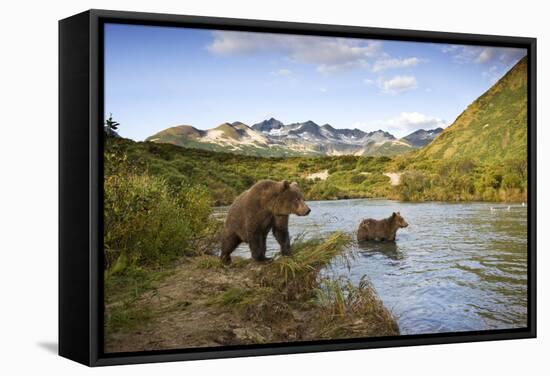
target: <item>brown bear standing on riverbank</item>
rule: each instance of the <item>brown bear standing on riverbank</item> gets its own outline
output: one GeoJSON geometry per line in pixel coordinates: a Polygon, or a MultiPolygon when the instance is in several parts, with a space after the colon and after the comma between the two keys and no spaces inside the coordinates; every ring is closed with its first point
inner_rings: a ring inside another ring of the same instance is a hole
{"type": "Polygon", "coordinates": [[[261,261],[266,261],[266,240],[270,229],[281,247],[281,254],[290,255],[290,240],[288,230],[288,218],[291,213],[301,216],[308,215],[310,211],[296,183],[291,184],[287,181],[280,182],[269,180],[261,180],[249,189],[238,196],[229,209],[222,236],[221,259],[224,263],[231,263],[230,255],[239,244],[243,242],[248,243],[254,260],[261,261]]]}
{"type": "Polygon", "coordinates": [[[377,241],[382,240],[395,241],[396,233],[399,228],[404,228],[408,226],[408,224],[399,212],[394,212],[390,217],[382,220],[370,219],[365,219],[360,223],[357,234],[357,241],[375,240],[377,241]]]}

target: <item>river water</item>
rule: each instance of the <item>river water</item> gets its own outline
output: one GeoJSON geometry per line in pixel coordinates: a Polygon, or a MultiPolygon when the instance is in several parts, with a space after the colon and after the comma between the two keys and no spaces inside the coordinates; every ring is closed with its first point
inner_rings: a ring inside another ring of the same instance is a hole
{"type": "MultiPolygon", "coordinates": [[[[291,237],[304,233],[308,236],[317,236],[336,231],[354,233],[363,218],[384,218],[399,210],[410,226],[398,231],[395,243],[370,242],[353,245],[356,255],[349,270],[343,266],[335,265],[331,272],[348,277],[357,283],[364,275],[370,280],[384,303],[396,315],[402,334],[414,334],[526,327],[527,323],[527,211],[526,206],[489,203],[409,203],[385,200],[360,199],[332,201],[308,201],[312,213],[306,217],[291,216],[289,226],[291,237]]],[[[268,255],[272,256],[280,250],[271,233],[268,238],[268,255]]],[[[247,257],[251,256],[247,244],[242,244],[233,254],[247,257]]],[[[224,217],[228,208],[216,208],[216,216],[224,217]]]]}

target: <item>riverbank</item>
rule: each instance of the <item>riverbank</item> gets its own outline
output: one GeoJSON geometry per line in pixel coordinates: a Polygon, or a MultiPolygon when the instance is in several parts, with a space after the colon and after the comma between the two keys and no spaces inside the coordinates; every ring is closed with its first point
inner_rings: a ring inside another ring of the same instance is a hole
{"type": "Polygon", "coordinates": [[[322,277],[320,272],[338,258],[349,261],[348,247],[351,241],[350,237],[342,233],[335,233],[322,240],[299,240],[293,244],[293,257],[277,257],[267,265],[235,257],[231,265],[225,267],[215,256],[207,255],[185,258],[173,269],[157,275],[150,284],[132,299],[125,299],[128,295],[122,291],[107,291],[105,339],[105,352],[118,352],[271,343],[399,335],[399,329],[395,318],[383,304],[366,278],[354,286],[345,279],[332,280],[322,277]]]}

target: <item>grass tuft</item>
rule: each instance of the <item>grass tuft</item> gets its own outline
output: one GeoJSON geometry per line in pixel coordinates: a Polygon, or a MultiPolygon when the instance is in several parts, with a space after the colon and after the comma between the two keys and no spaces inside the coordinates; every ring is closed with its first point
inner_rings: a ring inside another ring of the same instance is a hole
{"type": "Polygon", "coordinates": [[[292,245],[292,256],[277,256],[272,263],[263,268],[258,274],[260,285],[272,287],[276,289],[288,299],[296,299],[299,297],[307,298],[311,296],[317,283],[318,272],[322,269],[328,267],[338,256],[345,260],[349,260],[350,253],[346,251],[352,240],[350,235],[341,232],[337,232],[324,239],[313,239],[305,240],[302,234],[292,245]]]}
{"type": "Polygon", "coordinates": [[[211,255],[201,255],[203,256],[198,256],[194,261],[195,264],[197,268],[202,269],[217,269],[224,268],[225,266],[221,261],[219,257],[211,255]]]}
{"type": "Polygon", "coordinates": [[[321,326],[320,334],[322,338],[351,337],[365,331],[365,324],[372,331],[377,331],[379,335],[399,335],[399,330],[395,318],[391,312],[386,309],[376,293],[375,289],[367,278],[363,277],[357,286],[353,285],[351,281],[343,278],[335,280],[325,279],[321,282],[318,292],[318,302],[323,311],[318,318],[321,326]],[[342,325],[343,320],[347,321],[347,325],[342,325]],[[370,323],[366,318],[370,318],[370,323]]]}
{"type": "Polygon", "coordinates": [[[237,305],[243,302],[246,298],[251,296],[254,292],[249,289],[245,289],[236,287],[232,287],[218,295],[208,300],[208,304],[213,305],[220,305],[224,306],[231,305],[237,305]]]}
{"type": "Polygon", "coordinates": [[[122,329],[126,330],[130,330],[138,328],[153,317],[153,313],[150,309],[137,307],[130,302],[125,302],[121,304],[112,306],[105,314],[105,330],[108,332],[114,332],[122,329]]]}

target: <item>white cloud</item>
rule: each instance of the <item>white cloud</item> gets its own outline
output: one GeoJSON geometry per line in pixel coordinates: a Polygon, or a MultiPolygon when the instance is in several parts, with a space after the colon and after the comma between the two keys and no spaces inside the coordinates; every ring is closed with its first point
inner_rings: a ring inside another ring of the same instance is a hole
{"type": "Polygon", "coordinates": [[[374,85],[376,82],[374,80],[370,79],[364,79],[363,82],[367,85],[374,85]]]}
{"type": "Polygon", "coordinates": [[[225,55],[244,53],[251,53],[261,49],[268,50],[269,48],[280,47],[281,45],[281,40],[274,34],[268,34],[250,33],[230,31],[213,31],[214,40],[205,48],[214,54],[225,55]]]}
{"type": "Polygon", "coordinates": [[[482,75],[486,78],[493,84],[497,82],[503,75],[505,72],[497,66],[493,65],[483,72],[482,71],[482,75]]]}
{"type": "Polygon", "coordinates": [[[338,38],[302,37],[293,37],[297,39],[290,40],[290,55],[294,60],[308,63],[319,64],[325,67],[331,67],[343,65],[354,66],[365,66],[368,60],[375,57],[379,52],[381,48],[381,43],[376,41],[363,42],[358,40],[338,38]]]}
{"type": "Polygon", "coordinates": [[[380,41],[330,37],[304,36],[277,34],[230,31],[212,31],[213,40],[205,49],[216,55],[228,55],[277,52],[285,54],[290,61],[306,63],[315,65],[318,72],[326,74],[359,68],[370,68],[374,72],[381,72],[388,69],[414,67],[423,60],[416,57],[410,57],[401,59],[395,58],[384,52],[380,41]]]}
{"type": "Polygon", "coordinates": [[[417,112],[402,112],[399,116],[390,119],[384,122],[384,126],[391,132],[401,133],[407,133],[407,134],[419,129],[432,129],[440,127],[446,127],[447,125],[445,121],[436,117],[427,115],[417,112]]]}
{"type": "Polygon", "coordinates": [[[322,87],[318,89],[321,91],[319,92],[326,93],[328,92],[328,89],[324,87],[322,87]]]}
{"type": "Polygon", "coordinates": [[[281,52],[287,54],[289,59],[293,61],[312,64],[316,65],[319,72],[324,73],[330,73],[350,69],[367,67],[372,60],[381,55],[382,42],[344,38],[286,35],[228,31],[213,31],[214,40],[205,48],[212,53],[222,55],[248,54],[262,52],[268,53],[273,52],[281,52]]]}
{"type": "Polygon", "coordinates": [[[205,47],[213,54],[222,55],[229,55],[261,53],[271,53],[275,52],[284,54],[289,61],[304,63],[315,65],[318,72],[327,74],[360,68],[364,69],[369,68],[373,72],[377,73],[389,69],[414,67],[423,60],[417,57],[397,58],[392,58],[389,54],[384,52],[380,41],[345,38],[308,36],[230,31],[212,31],[213,41],[205,47]]]}
{"type": "Polygon", "coordinates": [[[340,72],[357,68],[364,68],[368,66],[367,60],[356,60],[352,61],[334,64],[322,64],[317,67],[317,71],[320,73],[327,74],[340,72]]]}
{"type": "Polygon", "coordinates": [[[375,62],[372,68],[372,72],[378,72],[383,71],[387,69],[404,68],[416,66],[421,60],[415,57],[402,59],[392,58],[387,58],[381,59],[375,62]]]}
{"type": "Polygon", "coordinates": [[[425,114],[417,112],[402,112],[397,116],[384,121],[366,122],[357,122],[351,125],[354,128],[358,128],[367,131],[372,131],[380,129],[387,131],[398,137],[403,137],[417,130],[422,129],[428,130],[437,128],[439,127],[444,128],[448,125],[446,121],[434,116],[425,115],[425,114]]]}
{"type": "Polygon", "coordinates": [[[282,68],[284,69],[279,69],[270,73],[273,75],[282,77],[289,76],[292,74],[292,71],[288,69],[286,69],[282,68]]]}
{"type": "Polygon", "coordinates": [[[451,55],[456,62],[461,63],[490,64],[501,63],[507,65],[517,62],[520,59],[527,53],[526,49],[511,48],[497,47],[477,46],[447,45],[442,48],[443,52],[451,55]]]}
{"type": "Polygon", "coordinates": [[[479,53],[475,59],[475,62],[478,63],[483,64],[491,61],[494,57],[496,53],[496,50],[492,48],[483,48],[479,53]]]}
{"type": "Polygon", "coordinates": [[[397,94],[417,88],[417,79],[413,76],[396,76],[388,80],[379,80],[379,86],[383,92],[389,94],[397,94]]]}

